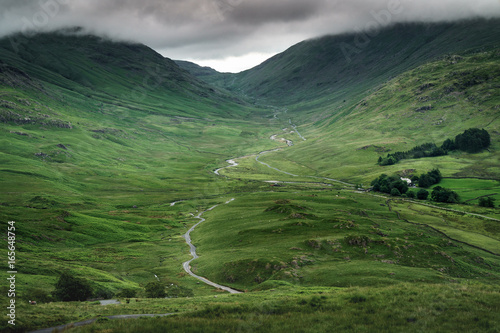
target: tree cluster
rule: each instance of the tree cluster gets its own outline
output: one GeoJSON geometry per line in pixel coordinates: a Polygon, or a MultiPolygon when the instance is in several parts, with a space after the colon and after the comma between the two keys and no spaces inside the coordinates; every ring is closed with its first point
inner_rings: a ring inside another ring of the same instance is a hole
{"type": "Polygon", "coordinates": [[[165,284],[159,281],[152,281],[154,282],[149,282],[145,287],[146,296],[149,298],[162,298],[166,297],[165,284]]]}
{"type": "Polygon", "coordinates": [[[405,159],[415,159],[427,157],[433,157],[446,155],[447,151],[433,143],[426,143],[415,147],[408,151],[404,152],[397,152],[390,154],[388,154],[386,158],[379,157],[378,164],[382,165],[382,166],[395,164],[399,161],[405,159]]]}
{"type": "Polygon", "coordinates": [[[483,197],[479,199],[479,206],[483,207],[494,208],[495,206],[495,198],[489,197],[483,197]]]}
{"type": "Polygon", "coordinates": [[[402,180],[396,176],[390,176],[383,174],[371,183],[372,187],[373,185],[373,190],[379,192],[390,194],[394,196],[400,196],[408,192],[408,186],[407,182],[402,180]]]}
{"type": "Polygon", "coordinates": [[[419,146],[417,146],[408,151],[389,154],[384,158],[379,156],[378,164],[382,166],[391,165],[395,164],[401,160],[406,159],[415,159],[427,157],[434,157],[447,155],[449,151],[459,150],[471,153],[475,153],[487,148],[491,145],[491,139],[489,133],[483,129],[472,128],[467,130],[463,133],[456,136],[455,139],[446,139],[440,147],[433,143],[425,143],[419,146]]]}
{"type": "MultiPolygon", "coordinates": [[[[374,191],[390,194],[392,196],[405,196],[412,199],[416,198],[420,200],[427,200],[430,194],[428,191],[422,188],[416,193],[410,190],[407,182],[402,180],[397,176],[390,176],[383,174],[371,183],[374,191]]],[[[442,178],[441,172],[437,169],[434,169],[429,172],[421,175],[420,177],[414,176],[411,179],[413,183],[418,183],[419,187],[427,188],[440,182],[442,178]]],[[[436,188],[442,189],[435,192],[434,197],[430,196],[434,201],[449,202],[457,202],[460,200],[454,191],[452,195],[448,190],[441,187],[436,188]]]]}
{"type": "Polygon", "coordinates": [[[76,277],[65,271],[60,277],[55,286],[54,295],[56,299],[63,301],[83,301],[89,298],[93,295],[93,291],[88,281],[81,278],[76,277]]]}
{"type": "Polygon", "coordinates": [[[459,195],[455,192],[449,189],[444,188],[440,186],[436,186],[433,190],[431,194],[431,199],[436,202],[451,203],[459,203],[460,201],[459,195]]]}
{"type": "Polygon", "coordinates": [[[491,145],[491,139],[489,133],[483,129],[472,128],[467,130],[462,134],[457,135],[454,142],[455,149],[461,150],[470,153],[475,153],[487,148],[491,145]]]}
{"type": "Polygon", "coordinates": [[[439,183],[442,179],[442,176],[439,170],[440,169],[433,169],[433,170],[427,173],[421,175],[420,177],[416,178],[412,178],[412,182],[414,180],[418,180],[418,183],[419,187],[426,188],[439,183]]]}

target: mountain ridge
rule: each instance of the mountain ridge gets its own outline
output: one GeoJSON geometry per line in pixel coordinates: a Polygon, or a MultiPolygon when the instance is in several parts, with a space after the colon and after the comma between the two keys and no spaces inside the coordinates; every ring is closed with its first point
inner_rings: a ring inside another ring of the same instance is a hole
{"type": "Polygon", "coordinates": [[[461,53],[465,51],[486,49],[499,44],[497,36],[500,35],[500,19],[475,19],[464,21],[445,23],[402,23],[383,28],[375,37],[369,37],[365,45],[360,45],[355,39],[362,35],[358,33],[349,33],[319,37],[303,41],[293,46],[253,68],[236,74],[222,74],[204,75],[203,79],[220,87],[255,100],[262,100],[277,105],[289,105],[321,98],[326,94],[331,94],[335,97],[342,98],[338,91],[347,90],[359,91],[369,89],[405,71],[449,53],[461,53]],[[391,59],[385,59],[383,55],[389,55],[391,59]]]}

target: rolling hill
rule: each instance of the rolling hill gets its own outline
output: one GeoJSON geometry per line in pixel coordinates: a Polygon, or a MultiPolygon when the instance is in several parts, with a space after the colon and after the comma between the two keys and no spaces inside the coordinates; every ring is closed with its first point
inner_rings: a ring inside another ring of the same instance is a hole
{"type": "Polygon", "coordinates": [[[238,94],[279,106],[287,106],[306,101],[311,101],[329,96],[330,100],[343,100],[357,96],[393,77],[418,66],[447,54],[461,53],[470,50],[486,50],[499,45],[498,40],[500,21],[496,20],[474,20],[462,22],[427,24],[420,23],[408,24],[397,24],[380,30],[376,36],[372,37],[365,33],[347,33],[342,35],[328,36],[304,41],[293,46],[252,69],[236,74],[226,74],[201,72],[189,67],[184,67],[209,82],[214,83],[238,94]]]}
{"type": "MultiPolygon", "coordinates": [[[[500,117],[498,20],[477,20],[457,23],[395,25],[382,31],[348,60],[340,47],[353,42],[357,35],[327,36],[299,43],[253,69],[237,74],[224,74],[186,62],[168,60],[144,45],[110,41],[101,37],[82,35],[78,29],[26,37],[16,35],[0,40],[0,188],[0,221],[5,229],[9,220],[16,220],[18,275],[19,327],[21,331],[99,317],[93,325],[69,331],[190,331],[203,330],[308,331],[437,331],[498,330],[498,296],[500,240],[498,208],[479,208],[474,200],[483,195],[500,197],[500,117]],[[438,166],[448,187],[457,187],[469,204],[451,205],[414,201],[362,191],[380,173],[404,175],[424,173],[438,166]],[[438,143],[471,127],[485,128],[491,133],[492,147],[475,155],[457,151],[447,156],[409,160],[385,168],[376,164],[378,157],[430,141],[438,143]],[[53,288],[62,271],[87,280],[98,298],[119,297],[120,306],[101,306],[95,302],[56,302],[53,288]],[[192,257],[183,235],[197,222],[202,222],[190,235],[200,257],[191,263],[192,272],[246,293],[228,296],[188,275],[181,265],[192,257]],[[100,316],[146,313],[177,313],[170,317],[134,321],[110,321],[100,316]],[[159,281],[167,287],[169,299],[146,299],[146,284],[159,281]],[[189,297],[176,298],[172,290],[184,290],[189,297]],[[27,305],[34,297],[41,303],[37,307],[27,305]]],[[[8,292],[2,284],[2,303],[8,292]]]]}

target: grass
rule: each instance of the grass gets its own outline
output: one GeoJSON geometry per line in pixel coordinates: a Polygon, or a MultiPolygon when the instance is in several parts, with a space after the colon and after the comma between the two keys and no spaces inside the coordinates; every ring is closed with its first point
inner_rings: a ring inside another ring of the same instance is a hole
{"type": "Polygon", "coordinates": [[[467,179],[444,179],[440,182],[439,186],[451,189],[459,194],[462,201],[470,203],[477,204],[478,198],[484,196],[488,196],[500,201],[500,182],[495,180],[486,180],[466,178],[467,179]]]}
{"type": "Polygon", "coordinates": [[[344,107],[341,117],[329,107],[310,109],[310,116],[290,106],[287,116],[302,125],[298,128],[308,141],[298,141],[294,147],[262,158],[268,163],[279,168],[282,162],[290,173],[300,169],[285,161],[292,161],[310,174],[314,169],[319,175],[367,185],[382,173],[390,174],[408,172],[420,174],[438,167],[446,178],[478,178],[486,180],[499,180],[498,134],[500,123],[498,116],[499,101],[497,76],[491,73],[497,73],[498,50],[462,56],[457,62],[448,57],[421,66],[396,77],[375,88],[364,98],[344,107]],[[403,161],[392,166],[381,167],[376,165],[379,156],[384,156],[391,151],[404,151],[425,142],[442,143],[445,139],[471,127],[486,128],[492,136],[492,148],[479,154],[455,153],[442,157],[403,161]],[[484,77],[470,88],[463,86],[475,77],[484,77]],[[432,111],[417,112],[418,106],[432,105],[432,111]],[[329,114],[320,120],[313,115],[329,114]],[[454,75],[449,73],[464,73],[454,75]]]}
{"type": "MultiPolygon", "coordinates": [[[[74,331],[191,331],[202,330],[307,331],[351,330],[356,331],[496,331],[500,325],[494,313],[498,312],[499,234],[497,223],[476,217],[354,192],[354,187],[317,177],[328,177],[368,187],[369,182],[382,173],[422,173],[438,166],[446,178],[441,185],[457,190],[467,200],[498,192],[498,79],[498,50],[442,58],[385,81],[379,77],[366,85],[382,84],[376,89],[358,86],[345,103],[326,95],[284,108],[254,105],[197,80],[144,46],[112,43],[87,36],[80,38],[47,34],[23,42],[23,48],[16,54],[7,39],[0,41],[0,105],[0,188],[0,229],[10,220],[16,220],[18,330],[23,331],[107,315],[129,313],[178,313],[170,318],[101,322],[74,331]],[[433,159],[407,160],[390,167],[378,167],[375,161],[389,150],[399,151],[431,139],[438,142],[465,127],[486,127],[492,134],[492,148],[479,154],[458,153],[433,159]],[[94,302],[70,303],[49,302],[57,278],[64,270],[90,281],[93,288],[113,295],[126,288],[137,290],[139,302],[103,307],[94,302]],[[203,214],[206,220],[191,235],[200,257],[192,263],[194,273],[248,292],[241,295],[227,295],[202,284],[185,273],[180,265],[191,257],[182,235],[198,220],[192,216],[234,197],[234,201],[203,214]],[[194,298],[153,300],[144,299],[144,286],[158,275],[160,280],[193,290],[194,298]],[[223,169],[219,177],[212,171],[225,165],[228,158],[236,158],[240,166],[223,169]],[[287,173],[280,172],[255,161],[256,153],[282,147],[280,151],[260,155],[259,160],[287,173]],[[295,142],[293,148],[268,139],[275,134],[295,142]],[[426,115],[413,110],[431,101],[435,108],[426,115]],[[34,308],[26,303],[34,294],[47,298],[34,308]],[[294,122],[307,140],[303,142],[289,125],[294,122]],[[160,85],[143,87],[144,78],[156,79],[160,85]],[[456,92],[442,93],[451,84],[458,88],[456,92]],[[462,86],[474,78],[483,78],[471,86],[462,86]],[[159,67],[162,76],[149,77],[159,67]],[[270,180],[286,182],[271,187],[270,180]]],[[[498,209],[484,209],[473,205],[443,206],[499,218],[498,209]]],[[[1,286],[0,303],[7,302],[5,286],[1,286]]]]}
{"type": "MultiPolygon", "coordinates": [[[[498,290],[492,287],[473,283],[463,284],[404,284],[374,288],[359,287],[342,289],[320,288],[292,288],[284,286],[271,290],[239,295],[224,295],[201,297],[194,299],[142,300],[135,302],[133,298],[129,304],[103,307],[92,303],[67,303],[64,309],[54,304],[42,305],[37,310],[44,313],[51,312],[54,318],[68,317],[72,314],[82,314],[81,318],[102,316],[120,313],[178,313],[172,317],[113,321],[102,320],[92,325],[66,330],[70,332],[134,332],[138,331],[159,332],[169,331],[180,332],[211,332],[230,331],[281,332],[300,329],[305,332],[344,330],[379,332],[391,331],[419,332],[424,330],[429,332],[446,331],[478,331],[493,332],[500,323],[495,315],[499,308],[498,297],[498,290]]],[[[37,317],[32,313],[30,327],[36,327],[37,317]]],[[[29,314],[35,307],[27,308],[29,314]]],[[[80,319],[73,315],[74,320],[80,319]]]]}
{"type": "Polygon", "coordinates": [[[200,225],[192,235],[201,258],[192,263],[195,271],[213,280],[243,289],[268,281],[277,280],[306,285],[346,287],[352,285],[383,285],[400,281],[417,281],[437,282],[446,279],[497,276],[498,264],[497,257],[477,248],[498,252],[498,234],[493,227],[495,223],[419,207],[415,215],[418,219],[410,217],[405,206],[394,206],[389,210],[383,199],[338,190],[312,191],[303,189],[295,195],[293,187],[276,193],[249,194],[206,214],[208,223],[200,225]],[[366,237],[366,244],[350,243],[349,237],[366,237]],[[441,230],[439,222],[446,215],[451,224],[446,222],[441,234],[428,226],[441,230]],[[478,256],[490,262],[485,266],[473,264],[478,256]],[[409,224],[405,219],[416,221],[421,225],[409,224]]]}

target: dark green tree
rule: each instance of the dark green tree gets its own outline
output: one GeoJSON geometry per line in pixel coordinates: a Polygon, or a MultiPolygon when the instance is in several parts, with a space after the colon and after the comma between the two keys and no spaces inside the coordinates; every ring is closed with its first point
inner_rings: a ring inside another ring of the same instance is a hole
{"type": "Polygon", "coordinates": [[[391,193],[390,192],[391,196],[399,196],[397,197],[401,196],[401,192],[396,188],[392,188],[391,193]]]}
{"type": "Polygon", "coordinates": [[[418,182],[419,186],[419,187],[426,188],[430,187],[432,184],[433,186],[432,182],[431,177],[428,176],[428,174],[424,174],[422,175],[421,175],[418,182]]]}
{"type": "Polygon", "coordinates": [[[165,286],[165,284],[159,281],[155,281],[153,282],[149,282],[145,287],[146,294],[148,298],[162,298],[166,297],[165,286]]]}
{"type": "Polygon", "coordinates": [[[483,197],[479,199],[479,206],[483,207],[494,208],[495,206],[495,199],[491,197],[483,197]]]}
{"type": "Polygon", "coordinates": [[[444,188],[440,186],[436,186],[433,190],[431,194],[431,198],[433,201],[447,203],[456,203],[460,202],[460,199],[457,193],[449,189],[444,188]]]}
{"type": "Polygon", "coordinates": [[[491,143],[491,139],[489,134],[485,129],[472,128],[467,130],[463,133],[456,136],[455,141],[456,149],[457,149],[471,153],[475,153],[489,147],[491,143]]]}
{"type": "Polygon", "coordinates": [[[455,143],[454,140],[450,139],[446,139],[443,143],[441,147],[443,149],[446,151],[452,151],[456,149],[455,143]]]}
{"type": "Polygon", "coordinates": [[[422,200],[427,200],[428,196],[429,196],[429,192],[428,191],[424,189],[420,189],[417,193],[417,199],[422,200]]]}
{"type": "Polygon", "coordinates": [[[373,190],[385,193],[390,194],[394,188],[398,190],[400,195],[405,194],[408,190],[408,186],[407,182],[402,180],[396,176],[387,176],[386,174],[382,174],[381,176],[374,180],[371,184],[373,186],[373,190]]]}
{"type": "Polygon", "coordinates": [[[426,188],[439,183],[442,179],[442,176],[439,170],[440,169],[433,169],[433,170],[425,174],[421,175],[418,182],[419,186],[419,187],[426,188]]]}
{"type": "Polygon", "coordinates": [[[125,288],[121,290],[117,293],[118,298],[119,297],[128,298],[132,298],[136,297],[137,293],[138,292],[134,289],[129,288],[125,288]]]}
{"type": "Polygon", "coordinates": [[[166,296],[170,298],[189,297],[193,297],[194,295],[192,290],[191,289],[180,286],[173,284],[171,284],[171,285],[167,287],[166,296]]]}
{"type": "Polygon", "coordinates": [[[54,296],[58,299],[62,301],[83,301],[91,297],[93,293],[92,289],[88,281],[81,278],[76,277],[65,271],[60,277],[58,281],[55,286],[54,296]]]}

